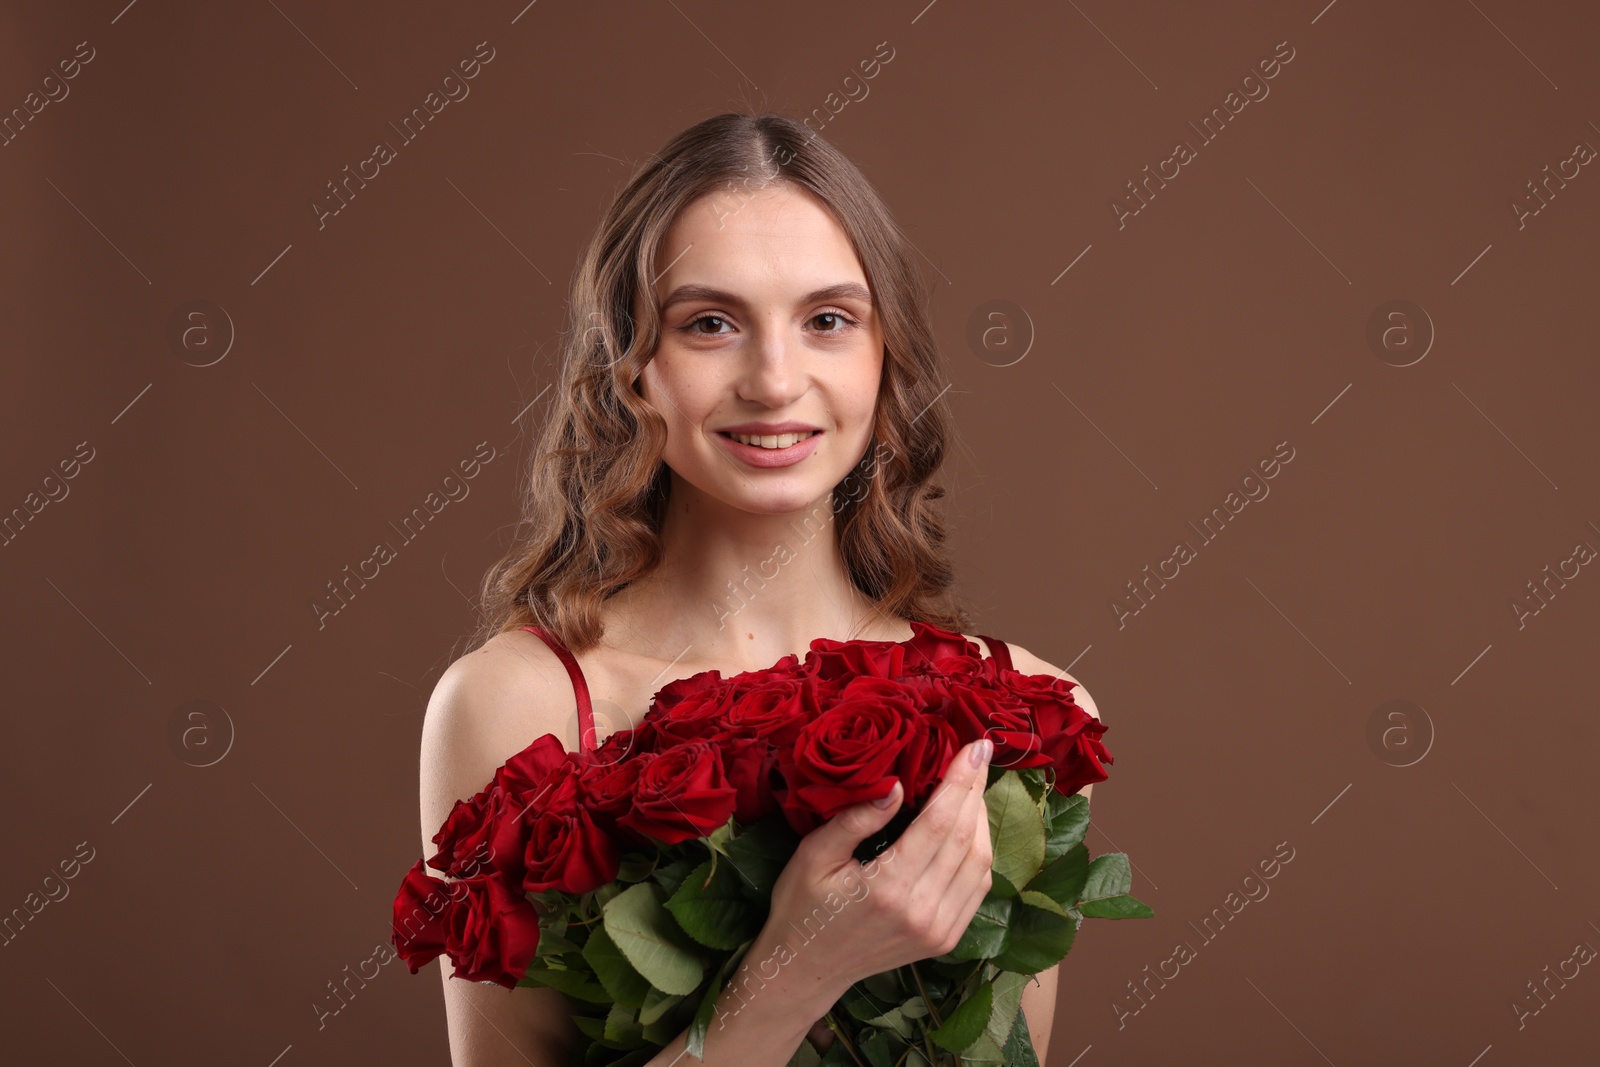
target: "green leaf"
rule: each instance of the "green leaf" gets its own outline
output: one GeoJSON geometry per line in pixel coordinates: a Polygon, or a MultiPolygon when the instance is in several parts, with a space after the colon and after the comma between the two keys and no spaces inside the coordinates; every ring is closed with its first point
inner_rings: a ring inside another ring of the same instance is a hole
{"type": "Polygon", "coordinates": [[[986,1067],[986,1065],[999,1065],[999,1067],[1007,1067],[1000,1045],[991,1037],[986,1032],[971,1046],[960,1055],[959,1060],[963,1067],[986,1067]]]}
{"type": "MultiPolygon", "coordinates": [[[[710,1024],[716,1013],[716,1005],[727,983],[729,976],[733,974],[752,942],[747,941],[737,947],[724,962],[706,988],[697,1007],[693,1021],[686,1034],[686,1050],[698,1060],[704,1060],[704,1043],[710,1024]]],[[[742,1008],[742,993],[740,999],[742,1008]]]]}
{"type": "Polygon", "coordinates": [[[985,1035],[998,1046],[1004,1043],[1013,1026],[1013,1019],[1020,1015],[1021,998],[1030,980],[1029,976],[1009,971],[1002,971],[992,980],[995,992],[993,1009],[985,1027],[985,1035]]]}
{"type": "Polygon", "coordinates": [[[931,1039],[942,1047],[954,1052],[959,1052],[974,1044],[983,1033],[993,1008],[994,989],[991,983],[985,982],[951,1012],[940,1027],[930,1032],[931,1039]]]}
{"type": "Polygon", "coordinates": [[[1040,1067],[1040,1062],[1027,1025],[1025,1014],[1019,1011],[1003,1051],[1004,1062],[1015,1067],[1040,1067]]]}
{"type": "Polygon", "coordinates": [[[1045,853],[1045,830],[1041,815],[1015,771],[1007,770],[985,792],[994,869],[1014,885],[1024,885],[1035,876],[1043,864],[1045,853]]]}
{"type": "Polygon", "coordinates": [[[993,964],[1003,970],[1026,975],[1035,974],[1060,962],[1072,947],[1077,927],[1073,918],[1020,902],[1013,914],[1011,938],[1005,950],[993,959],[993,964]]]}
{"type": "Polygon", "coordinates": [[[786,1065],[786,1067],[822,1067],[822,1056],[807,1039],[802,1041],[786,1065]]]}
{"type": "Polygon", "coordinates": [[[669,896],[677,890],[682,882],[700,861],[698,857],[691,859],[680,856],[658,866],[652,876],[655,882],[663,888],[665,894],[669,896]]]}
{"type": "Polygon", "coordinates": [[[597,926],[591,933],[582,953],[583,957],[593,969],[596,977],[614,1001],[627,1008],[636,1009],[641,1007],[651,984],[626,959],[603,926],[597,926]]]}
{"type": "Polygon", "coordinates": [[[549,968],[533,966],[527,972],[524,978],[518,981],[518,985],[549,986],[577,999],[593,1003],[605,1003],[611,1000],[610,994],[585,971],[549,968]]]}
{"type": "Polygon", "coordinates": [[[657,989],[652,989],[645,995],[645,1001],[640,1010],[639,1021],[647,1026],[658,1021],[679,1002],[683,999],[683,994],[669,994],[657,989]]]}
{"type": "Polygon", "coordinates": [[[1127,856],[1122,853],[1110,853],[1096,857],[1089,867],[1086,882],[1077,902],[1082,910],[1082,903],[1110,898],[1128,893],[1131,887],[1131,875],[1127,856]]]}
{"type": "Polygon", "coordinates": [[[1116,919],[1153,917],[1154,913],[1149,906],[1129,895],[1118,895],[1097,900],[1081,902],[1079,906],[1082,914],[1086,917],[1096,917],[1116,919]]]}
{"type": "Polygon", "coordinates": [[[828,1048],[823,1056],[822,1063],[823,1067],[855,1067],[854,1061],[851,1060],[842,1043],[836,1039],[828,1048]]]}
{"type": "Polygon", "coordinates": [[[596,1041],[606,1040],[606,1020],[590,1017],[574,1015],[573,1020],[578,1029],[587,1036],[596,1041]]]}
{"type": "Polygon", "coordinates": [[[900,1007],[896,1006],[885,1013],[863,1021],[869,1025],[892,1030],[903,1039],[910,1040],[914,1034],[914,1029],[910,1021],[905,1016],[900,1007]]]}
{"type": "Polygon", "coordinates": [[[728,841],[722,852],[738,874],[742,889],[754,899],[764,903],[770,900],[772,887],[797,848],[800,838],[781,814],[777,813],[752,824],[728,841]]]}
{"type": "Polygon", "coordinates": [[[633,1010],[619,1003],[613,1005],[610,1012],[604,1022],[603,1038],[620,1048],[631,1049],[640,1047],[644,1042],[643,1029],[633,1010]]]}
{"type": "Polygon", "coordinates": [[[1090,813],[1088,801],[1081,793],[1068,796],[1052,791],[1046,801],[1049,826],[1046,843],[1046,862],[1052,861],[1082,841],[1090,822],[1090,813]]]}
{"type": "Polygon", "coordinates": [[[685,937],[663,905],[658,895],[660,889],[648,881],[631,886],[611,901],[604,909],[604,929],[630,964],[656,989],[669,994],[688,995],[698,987],[704,975],[704,966],[700,957],[683,945],[685,937]]]}
{"type": "Polygon", "coordinates": [[[1089,869],[1089,856],[1087,847],[1080,842],[1045,865],[1025,888],[1046,894],[1064,907],[1073,905],[1078,899],[1086,883],[1089,869]]]}
{"type": "Polygon", "coordinates": [[[717,949],[731,950],[758,933],[756,909],[741,890],[738,876],[727,859],[718,862],[708,861],[695,869],[682,883],[665,905],[685,931],[701,944],[717,949]]]}
{"type": "Polygon", "coordinates": [[[859,1043],[859,1050],[865,1056],[870,1067],[894,1067],[896,1057],[891,1046],[891,1038],[888,1031],[878,1031],[871,1034],[859,1043]]]}
{"type": "Polygon", "coordinates": [[[1048,895],[1034,890],[1024,890],[1020,895],[1020,900],[1028,905],[1048,911],[1065,918],[1067,914],[1066,908],[1048,895]]]}
{"type": "Polygon", "coordinates": [[[996,896],[992,887],[990,893],[983,899],[959,942],[949,955],[957,959],[987,959],[996,956],[1005,948],[1010,936],[1010,921],[1016,901],[1004,896],[996,896]]]}
{"type": "Polygon", "coordinates": [[[660,853],[654,852],[647,854],[629,851],[621,856],[617,880],[625,882],[633,882],[642,881],[653,873],[661,858],[660,853]]]}
{"type": "Polygon", "coordinates": [[[1042,770],[1038,769],[1018,769],[1019,778],[1036,805],[1044,805],[1047,791],[1050,791],[1050,786],[1045,780],[1045,776],[1042,770]]]}
{"type": "Polygon", "coordinates": [[[580,951],[581,947],[561,934],[551,930],[541,929],[539,940],[535,953],[536,957],[552,957],[567,953],[580,951]]]}

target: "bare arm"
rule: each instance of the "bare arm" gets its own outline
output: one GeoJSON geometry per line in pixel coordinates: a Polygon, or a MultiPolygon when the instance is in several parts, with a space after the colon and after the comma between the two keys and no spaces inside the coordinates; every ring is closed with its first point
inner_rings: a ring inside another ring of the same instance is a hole
{"type": "MultiPolygon", "coordinates": [[[[421,740],[420,807],[424,859],[436,851],[432,839],[458,799],[466,799],[486,786],[499,766],[544,733],[555,733],[570,750],[577,743],[576,706],[564,669],[548,648],[519,645],[514,635],[500,635],[452,663],[435,687],[425,717],[421,740]]],[[[446,954],[435,963],[441,974],[453,1067],[552,1067],[568,1063],[584,1037],[573,1024],[565,998],[552,988],[506,987],[453,978],[454,965],[446,954]]],[[[429,868],[432,877],[445,877],[429,868]]]]}
{"type": "MultiPolygon", "coordinates": [[[[1022,1010],[1026,1016],[1031,1036],[1042,1067],[1048,1067],[1047,1058],[1058,996],[1058,965],[1037,975],[1038,983],[1031,982],[1025,987],[1022,999],[1022,1010]]],[[[1072,694],[1076,703],[1095,718],[1101,718],[1091,696],[1082,684],[1062,670],[1016,646],[1011,646],[1015,668],[1025,674],[1042,674],[1063,679],[1076,684],[1072,694]]],[[[1088,802],[1093,786],[1083,787],[1080,793],[1088,802]]]]}

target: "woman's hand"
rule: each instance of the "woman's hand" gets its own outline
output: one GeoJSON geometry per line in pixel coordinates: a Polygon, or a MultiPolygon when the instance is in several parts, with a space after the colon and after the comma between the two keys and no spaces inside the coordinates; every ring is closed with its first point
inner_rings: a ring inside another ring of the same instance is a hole
{"type": "Polygon", "coordinates": [[[864,865],[852,856],[858,844],[890,822],[903,801],[903,787],[897,783],[886,801],[859,804],[843,811],[804,838],[774,885],[770,914],[759,941],[789,973],[790,988],[816,992],[807,1001],[831,1005],[858,979],[950,952],[957,944],[991,885],[992,853],[983,794],[993,743],[983,738],[956,752],[938,788],[893,845],[864,865]]]}

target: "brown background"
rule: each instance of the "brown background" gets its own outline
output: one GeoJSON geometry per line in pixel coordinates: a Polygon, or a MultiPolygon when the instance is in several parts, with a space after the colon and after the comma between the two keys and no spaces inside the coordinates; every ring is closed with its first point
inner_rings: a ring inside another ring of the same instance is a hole
{"type": "Polygon", "coordinates": [[[1582,543],[1600,549],[1593,321],[1600,177],[1591,163],[1521,228],[1510,204],[1582,142],[1600,146],[1594,5],[1467,3],[989,4],[586,4],[209,4],[14,5],[4,20],[0,107],[15,108],[85,39],[95,56],[0,152],[5,228],[0,508],[18,508],[86,440],[94,457],[0,553],[8,684],[3,790],[11,831],[0,909],[18,908],[83,841],[94,857],[0,952],[8,1061],[65,1064],[446,1062],[439,980],[390,964],[319,1030],[316,1003],[387,938],[392,893],[417,853],[417,749],[424,698],[475,622],[470,593],[511,532],[517,483],[543,406],[570,270],[601,209],[636,164],[693,121],[743,105],[806,114],[869,175],[929,262],[960,436],[947,474],[962,582],[978,623],[1082,678],[1109,724],[1114,778],[1095,790],[1094,851],[1127,850],[1154,920],[1087,924],[1065,965],[1050,1064],[1571,1064],[1596,1062],[1600,972],[1588,965],[1519,1030],[1512,1002],[1583,943],[1600,948],[1595,709],[1582,673],[1595,663],[1600,575],[1589,565],[1520,626],[1511,602],[1582,543]],[[497,456],[350,604],[319,627],[312,605],[482,442],[497,456]],[[496,56],[412,144],[389,129],[484,40],[496,56]],[[1295,55],[1210,145],[1189,130],[1283,40],[1295,55]],[[1295,455],[1211,545],[1189,530],[1284,440],[1295,455]],[[1108,203],[1182,137],[1198,156],[1119,230],[1108,203]],[[1285,841],[1295,856],[1213,943],[1193,927],[1285,841]],[[399,156],[320,230],[312,204],[382,138],[399,156]],[[1121,626],[1110,605],[1182,538],[1198,555],[1121,626]],[[1182,941],[1196,954],[1138,1013],[1120,1020],[1113,1005],[1182,941]],[[1368,344],[1368,319],[1393,299],[1420,305],[1387,348],[1368,344]],[[966,339],[993,300],[1014,306],[986,349],[966,339]],[[169,329],[194,300],[213,302],[186,346],[169,329]],[[886,40],[894,57],[868,82],[844,80],[886,40]],[[1372,724],[1389,700],[1411,701],[1410,717],[1372,724]]]}

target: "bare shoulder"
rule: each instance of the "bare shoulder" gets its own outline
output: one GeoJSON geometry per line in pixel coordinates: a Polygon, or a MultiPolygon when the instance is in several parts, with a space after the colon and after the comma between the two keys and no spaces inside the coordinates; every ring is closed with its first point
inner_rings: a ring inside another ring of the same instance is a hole
{"type": "MultiPolygon", "coordinates": [[[[570,680],[560,660],[542,640],[529,632],[501,633],[452,662],[436,683],[426,711],[421,739],[420,810],[424,860],[435,851],[432,839],[458,799],[467,799],[488,784],[497,768],[545,733],[554,733],[570,751],[577,741],[576,700],[570,680]]],[[[526,1064],[569,1062],[583,1037],[570,1019],[570,1008],[556,990],[523,986],[509,991],[495,985],[453,979],[454,964],[443,955],[435,964],[442,978],[452,1064],[464,1067],[522,1067],[526,1064]]]]}
{"type": "MultiPolygon", "coordinates": [[[[1073,697],[1075,702],[1096,719],[1101,718],[1098,710],[1087,689],[1080,680],[1058,667],[1033,655],[1025,647],[1006,641],[1015,670],[1027,675],[1040,674],[1063,679],[1074,684],[1073,697]]],[[[963,635],[983,648],[986,643],[971,635],[963,635]]]]}
{"type": "Polygon", "coordinates": [[[439,829],[456,799],[465,799],[488,784],[496,769],[545,733],[554,733],[569,751],[577,747],[578,732],[576,700],[570,678],[558,657],[542,640],[530,633],[518,631],[499,634],[450,663],[435,685],[425,713],[421,742],[421,813],[425,842],[439,829]]]}

